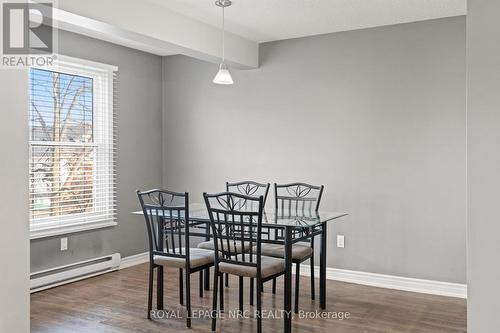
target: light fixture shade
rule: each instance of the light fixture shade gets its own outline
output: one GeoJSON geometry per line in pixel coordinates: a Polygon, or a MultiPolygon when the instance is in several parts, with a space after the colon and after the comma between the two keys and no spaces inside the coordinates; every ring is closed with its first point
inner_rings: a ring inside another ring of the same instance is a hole
{"type": "Polygon", "coordinates": [[[227,67],[224,63],[221,63],[219,69],[218,73],[216,75],[213,80],[213,83],[218,84],[226,85],[230,85],[234,83],[230,73],[227,67]]]}

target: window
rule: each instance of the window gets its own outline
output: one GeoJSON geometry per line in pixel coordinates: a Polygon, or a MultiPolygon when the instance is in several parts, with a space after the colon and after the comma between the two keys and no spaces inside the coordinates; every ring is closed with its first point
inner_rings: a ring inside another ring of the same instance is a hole
{"type": "Polygon", "coordinates": [[[116,67],[59,56],[58,61],[52,68],[29,68],[29,130],[30,134],[29,147],[29,201],[31,238],[36,238],[108,226],[116,225],[115,208],[114,136],[113,123],[113,83],[116,67]]]}

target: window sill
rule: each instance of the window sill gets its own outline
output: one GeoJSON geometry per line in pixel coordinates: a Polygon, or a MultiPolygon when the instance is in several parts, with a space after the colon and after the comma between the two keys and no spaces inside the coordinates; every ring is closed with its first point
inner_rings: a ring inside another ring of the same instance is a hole
{"type": "Polygon", "coordinates": [[[112,221],[106,221],[102,222],[98,222],[90,223],[89,222],[77,224],[71,224],[64,226],[55,226],[36,229],[30,230],[30,238],[31,240],[67,234],[74,233],[91,230],[116,226],[119,223],[112,221]]]}

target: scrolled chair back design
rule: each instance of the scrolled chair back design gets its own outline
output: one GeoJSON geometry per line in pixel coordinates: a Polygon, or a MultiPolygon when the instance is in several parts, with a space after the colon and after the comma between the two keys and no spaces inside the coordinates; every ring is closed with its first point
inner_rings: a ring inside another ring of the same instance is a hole
{"type": "Polygon", "coordinates": [[[304,183],[275,184],[275,207],[277,211],[285,212],[288,211],[318,211],[324,187],[323,185],[317,186],[304,183]]]}
{"type": "Polygon", "coordinates": [[[236,211],[241,209],[245,207],[248,201],[247,198],[243,197],[235,197],[234,195],[226,194],[228,195],[218,196],[216,198],[217,202],[222,209],[229,211],[236,211]]]}
{"type": "MultiPolygon", "coordinates": [[[[235,182],[231,183],[226,181],[226,191],[229,192],[238,193],[247,196],[258,198],[259,196],[263,196],[264,206],[266,202],[268,193],[269,192],[270,184],[268,183],[260,183],[253,181],[243,181],[239,182],[235,182]]],[[[255,202],[249,202],[245,202],[248,203],[255,204],[255,202]]]]}

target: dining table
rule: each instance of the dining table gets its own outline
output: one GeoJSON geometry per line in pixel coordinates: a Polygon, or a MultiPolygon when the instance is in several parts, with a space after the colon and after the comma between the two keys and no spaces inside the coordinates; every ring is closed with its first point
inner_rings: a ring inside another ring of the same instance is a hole
{"type": "MultiPolygon", "coordinates": [[[[281,244],[284,246],[285,273],[284,276],[284,304],[283,308],[284,324],[284,333],[290,333],[292,329],[292,247],[295,243],[307,241],[316,236],[320,238],[319,282],[320,306],[322,310],[326,310],[326,266],[328,235],[327,229],[328,224],[341,218],[349,214],[342,212],[325,211],[321,210],[317,211],[308,209],[298,209],[291,208],[287,209],[265,209],[263,213],[262,222],[262,230],[266,230],[267,238],[263,237],[262,242],[281,244]]],[[[210,240],[210,219],[205,204],[194,203],[189,205],[189,225],[193,228],[200,228],[204,232],[196,233],[189,233],[193,236],[197,236],[202,237],[206,240],[210,240]]],[[[209,290],[209,275],[205,273],[205,288],[209,290]]],[[[143,215],[143,211],[135,211],[131,214],[139,215],[143,215]]]]}

